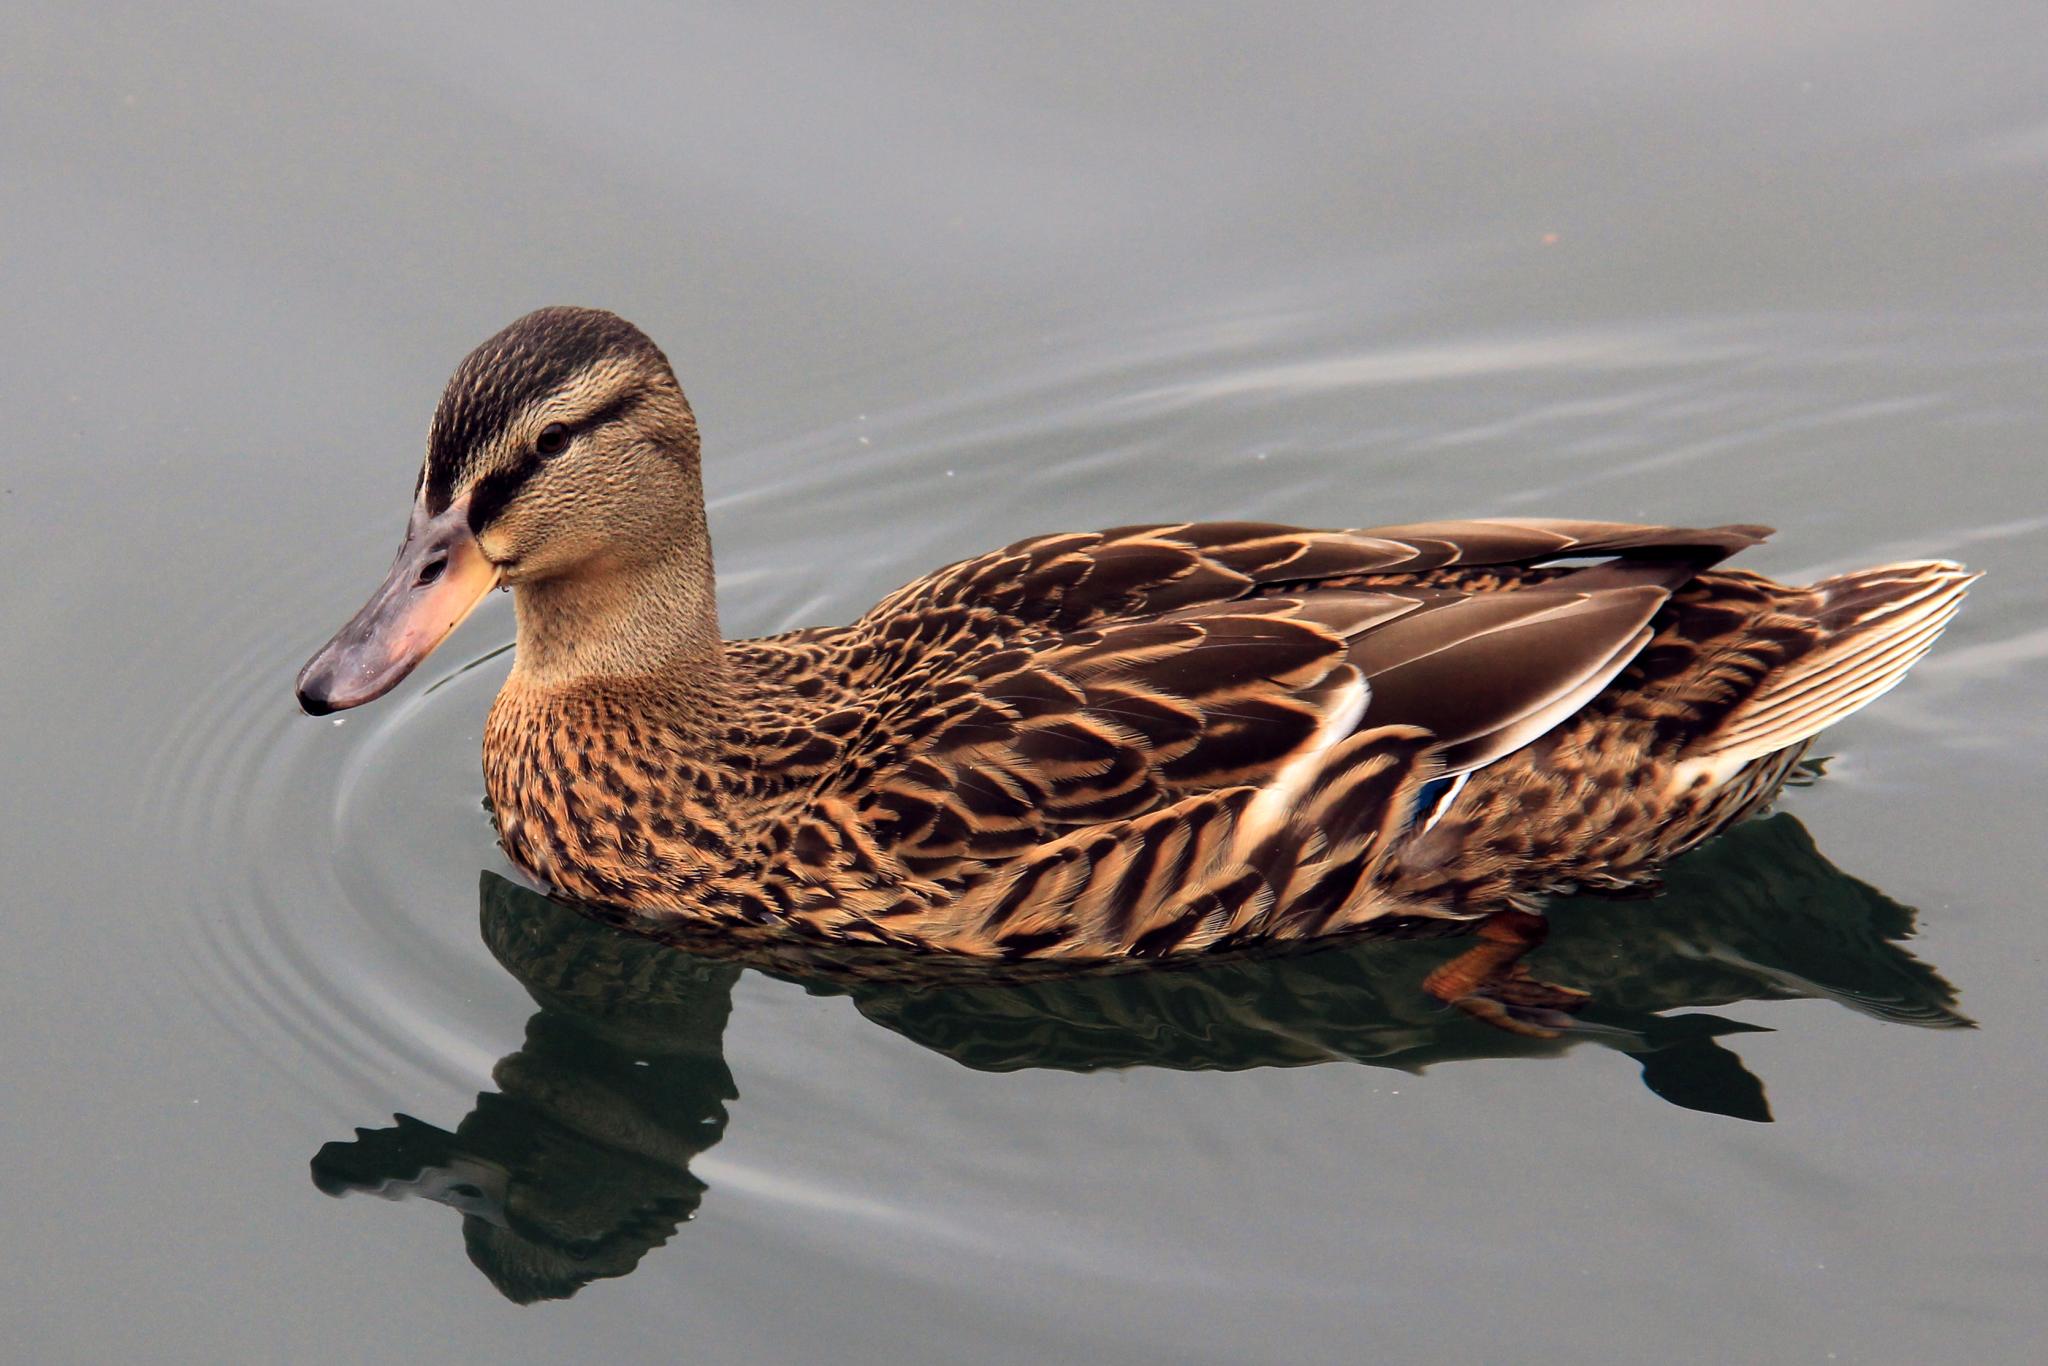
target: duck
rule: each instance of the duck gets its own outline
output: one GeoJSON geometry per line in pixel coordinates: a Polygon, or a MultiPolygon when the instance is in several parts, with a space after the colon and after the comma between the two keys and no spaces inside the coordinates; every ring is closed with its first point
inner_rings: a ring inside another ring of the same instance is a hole
{"type": "MultiPolygon", "coordinates": [[[[605,310],[551,306],[519,318],[456,367],[434,413],[403,542],[384,584],[297,676],[297,702],[311,716],[367,704],[402,682],[495,587],[513,594],[515,656],[482,735],[485,795],[508,860],[545,889],[644,926],[811,940],[982,960],[1076,965],[1172,960],[1412,926],[1525,923],[1555,894],[1652,889],[1664,864],[1770,804],[1820,733],[1896,686],[1953,619],[1975,574],[1946,559],[1891,563],[1794,586],[1722,564],[1771,529],[1491,517],[1328,531],[1251,521],[1167,522],[1034,536],[941,568],[895,590],[853,623],[729,641],[720,632],[696,419],[666,355],[644,331],[605,310]]],[[[1527,949],[1520,930],[1495,934],[1503,962],[1527,949]]]]}

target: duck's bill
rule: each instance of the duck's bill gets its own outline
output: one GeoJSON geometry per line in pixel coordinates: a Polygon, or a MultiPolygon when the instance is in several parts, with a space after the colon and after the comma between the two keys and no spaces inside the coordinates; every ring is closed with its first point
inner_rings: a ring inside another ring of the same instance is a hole
{"type": "Polygon", "coordinates": [[[463,621],[500,579],[500,570],[485,557],[468,525],[466,497],[432,518],[418,505],[388,577],[365,605],[300,671],[296,687],[299,704],[309,715],[322,715],[371,702],[394,688],[463,621]]]}

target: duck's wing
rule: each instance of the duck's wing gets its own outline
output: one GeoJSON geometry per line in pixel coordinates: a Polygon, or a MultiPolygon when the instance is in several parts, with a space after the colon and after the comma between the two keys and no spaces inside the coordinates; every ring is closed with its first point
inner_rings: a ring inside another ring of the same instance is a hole
{"type": "Polygon", "coordinates": [[[1174,810],[1153,832],[1227,820],[1234,845],[1249,847],[1291,825],[1298,808],[1341,800],[1356,830],[1413,818],[1422,783],[1479,766],[1531,741],[1593,697],[1648,639],[1647,624],[1673,588],[1748,532],[1707,533],[1567,524],[1461,523],[1399,538],[1272,528],[1154,528],[1106,534],[1108,545],[1136,548],[1080,571],[1070,561],[1091,558],[1071,541],[1031,553],[998,581],[985,569],[931,592],[922,611],[900,602],[889,619],[903,641],[920,643],[912,666],[877,665],[867,704],[820,726],[818,802],[800,840],[822,863],[892,861],[905,877],[963,889],[1026,875],[1007,866],[1076,831],[1145,843],[1132,820],[1174,810]],[[1511,553],[1544,557],[1621,554],[1626,558],[1507,591],[1420,585],[1384,569],[1389,561],[1441,568],[1475,547],[1478,564],[1511,553]],[[1255,579],[1244,569],[1311,560],[1316,580],[1255,579]],[[1240,576],[1231,596],[1186,602],[1188,580],[1216,583],[1226,572],[1240,576]],[[1074,625],[1019,625],[1030,606],[1056,598],[1049,615],[1074,625]],[[1013,599],[996,586],[1035,580],[1041,591],[1013,599]],[[1155,570],[1123,573],[1142,556],[1155,570]]]}
{"type": "Polygon", "coordinates": [[[1651,619],[1670,597],[1664,566],[1605,566],[1522,591],[1468,594],[1439,590],[1329,590],[1181,611],[1162,621],[1094,630],[981,685],[964,734],[940,734],[869,793],[867,831],[909,874],[956,887],[953,897],[902,903],[906,923],[890,927],[931,943],[980,954],[1098,958],[1159,956],[1343,932],[1384,916],[1451,914],[1451,907],[1397,904],[1380,891],[1377,871],[1405,834],[1428,820],[1441,784],[1521,748],[1586,705],[1652,638],[1651,619]]]}
{"type": "Polygon", "coordinates": [[[858,796],[874,838],[918,878],[952,877],[962,864],[1014,858],[1064,828],[1098,825],[1143,814],[1185,796],[1243,786],[1264,794],[1261,809],[1277,812],[1298,797],[1336,747],[1361,730],[1403,727],[1430,736],[1428,777],[1465,772],[1524,745],[1584,705],[1649,639],[1648,621],[1669,595],[1655,581],[1468,595],[1436,589],[1378,591],[1323,590],[1186,609],[1160,619],[1076,631],[1037,648],[996,651],[930,691],[914,722],[898,730],[871,730],[851,754],[855,771],[881,760],[858,796]]]}

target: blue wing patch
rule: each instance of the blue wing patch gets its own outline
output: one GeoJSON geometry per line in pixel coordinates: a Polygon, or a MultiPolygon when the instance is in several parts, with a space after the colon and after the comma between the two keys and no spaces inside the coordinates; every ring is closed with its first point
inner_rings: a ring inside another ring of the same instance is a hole
{"type": "Polygon", "coordinates": [[[1449,809],[1472,772],[1467,771],[1435,778],[1423,784],[1418,790],[1409,825],[1419,833],[1425,832],[1436,824],[1449,809]]]}

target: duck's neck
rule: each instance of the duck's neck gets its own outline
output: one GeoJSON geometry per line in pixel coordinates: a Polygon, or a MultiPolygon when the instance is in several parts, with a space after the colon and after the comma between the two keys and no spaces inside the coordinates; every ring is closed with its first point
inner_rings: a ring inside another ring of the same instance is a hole
{"type": "Polygon", "coordinates": [[[522,868],[570,896],[617,905],[668,906],[729,857],[735,838],[718,779],[734,690],[719,634],[708,552],[650,560],[637,571],[622,566],[515,586],[518,627],[515,666],[492,708],[483,743],[486,788],[506,851],[522,868]]]}
{"type": "Polygon", "coordinates": [[[718,702],[730,686],[716,611],[715,582],[707,540],[698,536],[693,544],[678,544],[662,555],[627,564],[611,563],[585,568],[580,572],[516,586],[517,646],[511,685],[543,692],[625,686],[642,693],[675,694],[674,701],[697,708],[718,702]]]}

